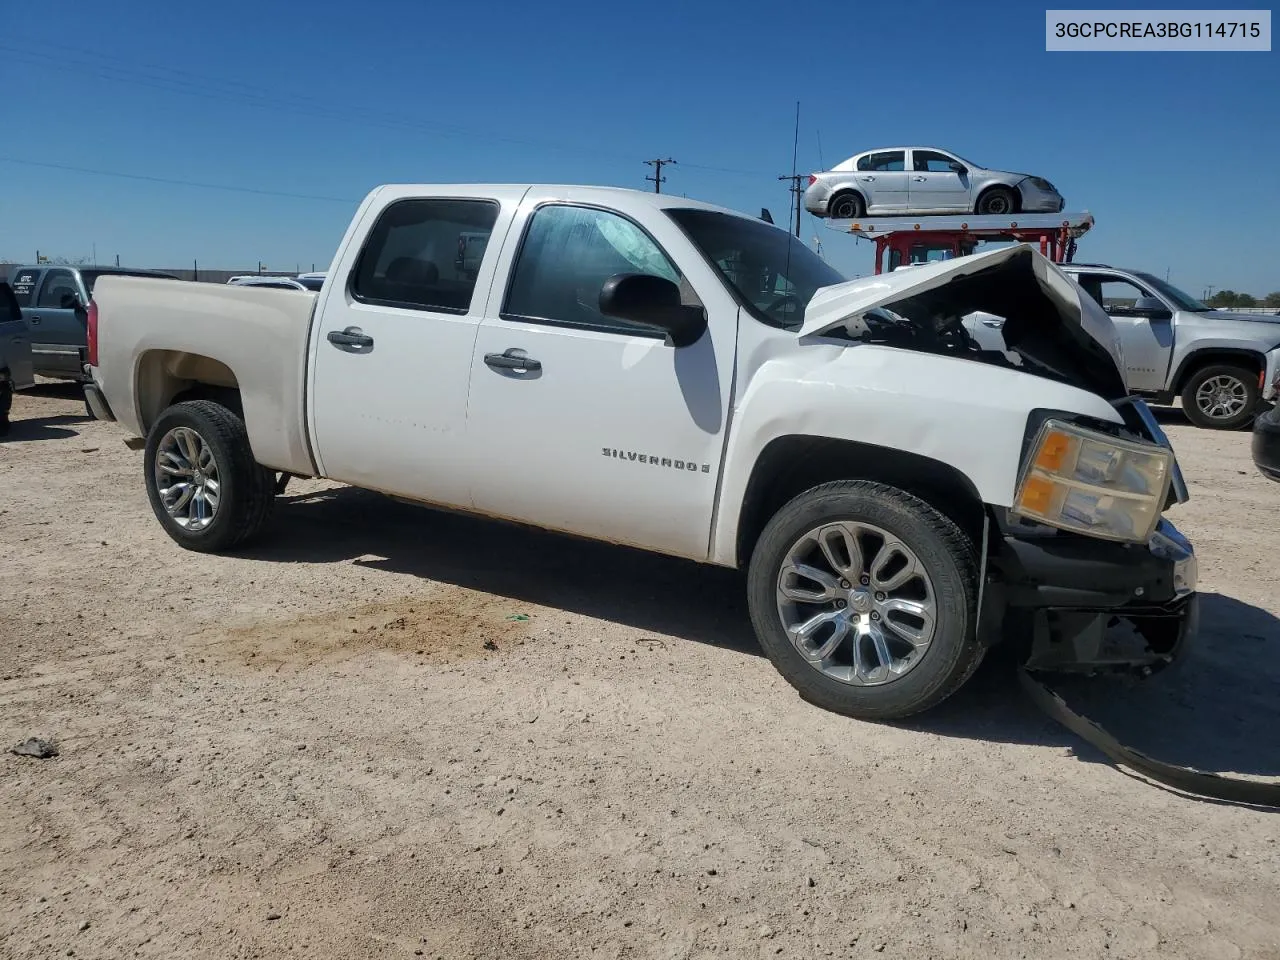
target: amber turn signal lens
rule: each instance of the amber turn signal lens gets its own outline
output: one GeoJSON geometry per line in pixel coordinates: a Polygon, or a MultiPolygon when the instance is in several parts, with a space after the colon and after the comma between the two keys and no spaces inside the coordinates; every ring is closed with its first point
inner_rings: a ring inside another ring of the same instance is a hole
{"type": "Polygon", "coordinates": [[[1072,438],[1063,432],[1053,431],[1046,435],[1041,445],[1034,462],[1035,466],[1040,469],[1051,472],[1056,472],[1062,470],[1065,460],[1073,445],[1072,438]]]}

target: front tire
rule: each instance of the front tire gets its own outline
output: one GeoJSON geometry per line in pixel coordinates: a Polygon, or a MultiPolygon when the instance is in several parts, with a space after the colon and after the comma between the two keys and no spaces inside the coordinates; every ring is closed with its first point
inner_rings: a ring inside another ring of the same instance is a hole
{"type": "Polygon", "coordinates": [[[259,534],[268,521],[274,504],[274,474],[255,462],[243,420],[225,406],[205,399],[175,403],[159,416],[147,434],[144,458],[145,481],[153,511],[168,535],[183,548],[199,552],[218,552],[242,545],[259,534]]]}
{"type": "Polygon", "coordinates": [[[1260,396],[1257,373],[1245,367],[1228,364],[1214,364],[1196,371],[1187,382],[1181,394],[1184,413],[1193,424],[1203,428],[1227,430],[1238,429],[1251,422],[1256,412],[1260,396]]]}
{"type": "Polygon", "coordinates": [[[923,501],[896,488],[867,481],[842,481],[820,485],[794,498],[769,521],[752,554],[748,577],[749,608],[757,637],[773,664],[807,701],[831,711],[867,720],[897,720],[930,708],[955,692],[980,664],[984,652],[975,635],[978,570],[974,543],[950,520],[923,501]]]}
{"type": "Polygon", "coordinates": [[[977,207],[976,214],[983,215],[1004,216],[1016,213],[1016,198],[1012,189],[1005,187],[996,187],[989,190],[980,197],[977,207]]]}

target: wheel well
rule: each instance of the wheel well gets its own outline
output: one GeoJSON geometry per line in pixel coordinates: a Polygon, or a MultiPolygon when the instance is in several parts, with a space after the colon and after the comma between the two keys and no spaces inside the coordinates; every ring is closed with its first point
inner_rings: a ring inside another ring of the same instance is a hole
{"type": "Polygon", "coordinates": [[[770,518],[795,496],[819,484],[839,480],[872,480],[893,486],[924,500],[957,524],[976,543],[981,541],[984,506],[978,491],[964,474],[948,464],[915,453],[851,441],[809,436],[784,436],[771,441],[758,457],[747,486],[739,520],[737,544],[737,566],[746,566],[756,542],[770,518]]]}
{"type": "Polygon", "coordinates": [[[844,188],[837,191],[833,194],[828,202],[828,211],[834,209],[836,202],[842,198],[849,196],[855,196],[862,201],[865,210],[865,198],[859,190],[852,188],[844,188]]]}
{"type": "Polygon", "coordinates": [[[978,196],[975,202],[974,207],[975,212],[981,208],[981,204],[984,198],[993,191],[1002,190],[1010,192],[1013,197],[1013,213],[1021,213],[1021,194],[1017,187],[1006,184],[993,184],[983,189],[978,196]]]}
{"type": "Polygon", "coordinates": [[[1212,348],[1191,355],[1184,360],[1175,377],[1173,392],[1178,395],[1186,387],[1187,383],[1194,374],[1205,367],[1217,364],[1227,364],[1240,366],[1260,375],[1265,368],[1265,361],[1261,354],[1244,349],[1224,348],[1212,348]]]}
{"type": "Polygon", "coordinates": [[[155,350],[145,353],[138,362],[135,393],[141,429],[145,433],[161,412],[176,402],[198,399],[214,400],[243,416],[239,384],[234,372],[222,362],[209,357],[180,351],[155,350]]]}

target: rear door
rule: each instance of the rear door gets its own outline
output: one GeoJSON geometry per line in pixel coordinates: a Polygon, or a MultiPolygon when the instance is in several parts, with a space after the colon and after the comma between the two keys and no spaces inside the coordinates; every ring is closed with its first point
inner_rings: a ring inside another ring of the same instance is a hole
{"type": "Polygon", "coordinates": [[[1155,318],[1134,315],[1134,307],[1139,298],[1159,298],[1156,292],[1139,284],[1133,279],[1114,274],[1082,272],[1075,275],[1074,279],[1110,316],[1122,341],[1127,383],[1133,391],[1156,392],[1165,388],[1173,346],[1172,310],[1155,318]]]}
{"type": "Polygon", "coordinates": [[[940,152],[931,150],[914,149],[910,152],[912,169],[908,183],[908,203],[911,212],[964,212],[969,209],[970,183],[967,174],[962,175],[951,169],[951,165],[960,163],[956,159],[940,152]]]}
{"type": "Polygon", "coordinates": [[[908,176],[905,165],[906,150],[890,150],[871,153],[859,158],[855,178],[866,200],[868,215],[882,215],[905,212],[908,208],[908,176]]]}
{"type": "Polygon", "coordinates": [[[465,507],[471,501],[462,457],[472,350],[494,269],[478,239],[506,230],[523,188],[460,188],[423,196],[404,190],[388,190],[389,202],[370,206],[352,237],[361,248],[342,252],[317,305],[321,315],[314,326],[309,414],[317,458],[325,477],[432,503],[465,507]],[[481,256],[480,270],[472,269],[476,256],[481,256]]]}
{"type": "Polygon", "coordinates": [[[34,382],[30,339],[27,324],[22,317],[18,301],[7,283],[0,281],[0,375],[5,375],[13,386],[20,389],[32,386],[34,382]]]}
{"type": "Polygon", "coordinates": [[[82,377],[81,355],[87,346],[87,316],[83,309],[84,296],[77,275],[70,269],[54,267],[45,270],[31,306],[25,313],[30,325],[35,365],[38,373],[61,377],[82,377]]]}

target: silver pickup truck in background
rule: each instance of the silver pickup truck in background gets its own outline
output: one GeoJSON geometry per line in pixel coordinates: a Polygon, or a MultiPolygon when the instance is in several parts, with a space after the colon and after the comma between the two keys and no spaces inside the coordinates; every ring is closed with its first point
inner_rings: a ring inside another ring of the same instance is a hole
{"type": "Polygon", "coordinates": [[[57,379],[83,381],[87,344],[86,336],[87,318],[86,309],[98,278],[107,275],[179,279],[171,275],[155,271],[113,267],[90,267],[41,264],[16,266],[9,274],[10,285],[30,330],[32,358],[36,375],[57,379]]]}
{"type": "MultiPolygon", "coordinates": [[[[1280,392],[1280,317],[1215,310],[1149,273],[1095,264],[1064,264],[1061,269],[1110,315],[1122,342],[1126,381],[1131,393],[1167,405],[1179,397],[1188,420],[1199,427],[1231,430],[1247,426],[1280,392]]],[[[985,314],[966,318],[966,327],[985,350],[1004,350],[1001,318],[985,314]]]]}

